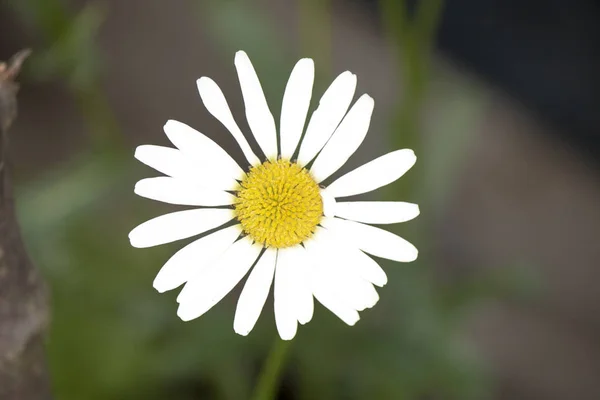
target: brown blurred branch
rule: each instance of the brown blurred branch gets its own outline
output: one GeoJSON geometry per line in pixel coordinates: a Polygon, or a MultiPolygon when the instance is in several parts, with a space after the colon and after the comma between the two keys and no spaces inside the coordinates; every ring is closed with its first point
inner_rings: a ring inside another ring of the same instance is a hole
{"type": "Polygon", "coordinates": [[[6,159],[7,131],[16,117],[17,109],[16,97],[18,86],[15,79],[25,58],[29,55],[29,51],[25,50],[16,54],[8,63],[0,63],[0,192],[0,400],[47,400],[51,397],[43,343],[45,329],[48,319],[48,300],[46,288],[40,276],[28,256],[21,238],[19,226],[15,216],[13,194],[6,159]]]}

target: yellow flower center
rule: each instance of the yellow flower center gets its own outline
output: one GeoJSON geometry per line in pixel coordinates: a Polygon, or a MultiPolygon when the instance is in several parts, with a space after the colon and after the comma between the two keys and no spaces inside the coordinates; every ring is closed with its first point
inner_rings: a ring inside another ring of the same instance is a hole
{"type": "Polygon", "coordinates": [[[251,237],[254,241],[268,247],[282,248],[297,245],[312,236],[317,225],[320,221],[323,213],[323,205],[318,186],[307,170],[292,162],[285,160],[265,161],[262,165],[253,167],[242,181],[234,207],[237,218],[240,222],[245,233],[251,237]]]}

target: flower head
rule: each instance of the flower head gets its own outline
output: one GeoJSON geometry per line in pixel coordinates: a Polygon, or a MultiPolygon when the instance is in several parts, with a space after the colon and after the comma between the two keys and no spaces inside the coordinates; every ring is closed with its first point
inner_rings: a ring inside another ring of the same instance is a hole
{"type": "Polygon", "coordinates": [[[359,147],[368,132],[374,101],[365,93],[350,108],[356,87],[356,76],[348,72],[341,73],[325,92],[304,130],[312,93],[314,66],[312,59],[301,59],[292,70],[283,98],[278,144],[276,126],[254,69],[246,54],[240,51],[236,54],[235,63],[242,91],[249,126],[264,157],[255,154],[233,117],[223,94],[214,81],[206,77],[197,80],[199,92],[207,110],[229,130],[239,145],[250,166],[244,170],[214,141],[183,123],[170,120],[163,129],[176,148],[145,145],[137,147],[135,158],[167,176],[144,179],[136,183],[135,194],[167,203],[199,207],[167,214],[145,222],[131,231],[129,237],[133,247],[149,247],[199,235],[204,235],[181,249],[166,262],[154,281],[154,286],[160,293],[186,284],[178,297],[178,315],[185,321],[201,316],[224,297],[250,272],[237,304],[233,330],[246,336],[256,324],[274,281],[275,322],[282,340],[295,337],[298,322],[305,324],[312,319],[315,298],[350,326],[359,320],[358,312],[375,305],[379,298],[374,286],[386,285],[387,275],[368,254],[401,262],[414,261],[419,253],[412,244],[392,233],[370,225],[400,223],[414,218],[420,213],[417,205],[403,202],[337,201],[342,198],[372,191],[400,178],[416,161],[415,153],[407,149],[388,153],[342,176],[324,188],[322,182],[336,172],[359,147]]]}

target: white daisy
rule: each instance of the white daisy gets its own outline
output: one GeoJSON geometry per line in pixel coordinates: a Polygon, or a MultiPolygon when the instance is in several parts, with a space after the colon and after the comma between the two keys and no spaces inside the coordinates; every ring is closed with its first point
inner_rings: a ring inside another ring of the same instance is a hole
{"type": "Polygon", "coordinates": [[[342,176],[325,188],[321,184],[341,167],[357,149],[367,134],[374,105],[373,99],[364,93],[350,108],[356,87],[356,76],[347,71],[339,75],[322,96],[301,140],[312,93],[314,66],[312,59],[300,59],[291,73],[283,99],[280,124],[279,143],[274,119],[270,111],[254,68],[246,54],[241,51],[236,54],[235,63],[243,96],[248,124],[265,158],[256,155],[233,118],[223,93],[213,80],[204,76],[196,82],[205,108],[231,132],[251,167],[246,172],[219,146],[206,136],[183,123],[170,120],[163,129],[176,148],[142,145],[136,149],[135,158],[165,175],[141,180],[136,184],[135,193],[143,197],[173,204],[202,207],[159,216],[136,227],[129,235],[132,246],[140,248],[155,246],[210,232],[180,250],[167,261],[153,282],[160,293],[186,284],[178,297],[178,316],[186,321],[200,317],[224,297],[250,272],[237,304],[234,322],[234,331],[245,336],[252,330],[262,310],[273,282],[276,327],[282,339],[289,340],[295,336],[298,322],[304,324],[311,320],[313,313],[313,297],[350,326],[359,320],[358,312],[375,305],[379,298],[373,285],[382,286],[387,282],[386,274],[368,254],[401,262],[410,262],[417,258],[417,248],[395,234],[367,224],[390,224],[411,220],[419,214],[418,205],[402,202],[338,201],[338,199],[371,191],[395,181],[414,165],[416,158],[411,149],[398,150],[382,156],[342,176]]]}

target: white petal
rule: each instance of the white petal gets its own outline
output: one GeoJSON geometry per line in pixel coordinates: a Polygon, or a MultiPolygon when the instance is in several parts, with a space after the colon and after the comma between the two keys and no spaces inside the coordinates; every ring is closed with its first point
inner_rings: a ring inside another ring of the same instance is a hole
{"type": "Polygon", "coordinates": [[[273,160],[277,158],[277,144],[276,129],[274,119],[270,111],[258,77],[253,66],[246,53],[242,51],[237,51],[235,58],[235,64],[244,100],[247,120],[256,140],[267,158],[273,160]]]}
{"type": "Polygon", "coordinates": [[[230,193],[220,190],[208,189],[183,180],[167,177],[156,177],[141,180],[136,183],[134,191],[137,195],[147,198],[171,204],[194,206],[220,206],[233,204],[235,197],[230,193]]]}
{"type": "Polygon", "coordinates": [[[278,332],[282,340],[290,340],[296,335],[297,329],[297,310],[295,304],[295,285],[293,263],[293,253],[284,248],[278,250],[277,262],[275,274],[274,303],[275,320],[278,332]]]}
{"type": "Polygon", "coordinates": [[[388,224],[404,222],[411,220],[419,215],[419,206],[416,204],[404,202],[366,201],[368,202],[341,202],[336,204],[335,215],[336,216],[355,221],[374,224],[388,224]]]}
{"type": "Polygon", "coordinates": [[[308,270],[308,265],[302,265],[297,271],[297,290],[298,294],[297,313],[297,319],[300,324],[304,325],[311,321],[314,313],[314,304],[312,291],[310,285],[310,274],[308,270]]]}
{"type": "Polygon", "coordinates": [[[319,272],[318,268],[314,268],[311,277],[311,287],[314,297],[322,304],[339,318],[347,324],[353,326],[360,318],[358,312],[349,305],[343,302],[331,289],[328,284],[327,280],[323,279],[322,272],[319,272]]]}
{"type": "Polygon", "coordinates": [[[352,326],[356,324],[360,318],[358,311],[342,303],[324,288],[314,285],[313,290],[314,297],[322,304],[344,322],[350,326],[352,326]]]}
{"type": "Polygon", "coordinates": [[[312,59],[306,58],[299,60],[291,74],[286,87],[283,98],[280,122],[281,148],[281,158],[290,159],[294,153],[300,140],[304,127],[311,98],[314,79],[314,63],[312,59]]]}
{"type": "Polygon", "coordinates": [[[129,234],[129,238],[132,246],[139,248],[150,247],[183,239],[197,235],[222,225],[233,218],[234,214],[233,210],[227,209],[196,209],[192,210],[187,210],[166,214],[152,219],[141,224],[132,230],[129,234]]]}
{"type": "Polygon", "coordinates": [[[302,324],[306,324],[312,319],[314,308],[312,293],[309,284],[309,260],[307,256],[305,248],[300,245],[288,248],[279,251],[279,258],[288,263],[292,271],[294,284],[293,291],[293,299],[295,306],[297,320],[302,324]]]}
{"type": "Polygon", "coordinates": [[[331,269],[328,276],[324,278],[331,291],[336,294],[343,303],[348,305],[358,311],[363,311],[364,309],[373,307],[379,299],[378,295],[372,284],[352,273],[331,269]]]}
{"type": "Polygon", "coordinates": [[[162,293],[176,288],[203,271],[225,252],[230,245],[237,239],[241,232],[239,224],[215,232],[199,239],[184,247],[172,256],[165,264],[159,272],[154,281],[153,285],[155,289],[162,293]]]}
{"type": "Polygon", "coordinates": [[[183,123],[173,120],[169,120],[164,126],[164,131],[173,144],[189,157],[195,159],[200,164],[211,169],[212,175],[218,175],[220,179],[232,180],[236,179],[241,180],[244,174],[242,170],[229,154],[212,140],[196,130],[183,123]]]}
{"type": "Polygon", "coordinates": [[[171,177],[186,178],[198,178],[196,171],[195,165],[190,162],[179,150],[167,147],[151,145],[141,145],[136,148],[134,157],[141,162],[162,173],[171,177]]]}
{"type": "Polygon", "coordinates": [[[365,193],[386,185],[398,179],[406,173],[416,162],[416,157],[413,151],[409,149],[403,149],[389,153],[361,166],[339,178],[330,185],[327,189],[335,198],[350,196],[365,193]]]}
{"type": "Polygon", "coordinates": [[[324,146],[340,123],[347,111],[353,99],[357,81],[356,75],[346,71],[338,76],[332,83],[320,99],[319,106],[313,113],[307,127],[305,136],[302,142],[299,153],[297,162],[303,166],[310,162],[324,146]]]}
{"type": "Polygon", "coordinates": [[[371,283],[361,278],[352,266],[355,261],[346,254],[345,249],[341,247],[333,238],[331,232],[322,229],[315,239],[310,241],[305,244],[311,257],[311,264],[313,269],[318,269],[318,278],[328,286],[330,291],[334,292],[342,302],[359,311],[372,307],[380,298],[371,283]]]}
{"type": "Polygon", "coordinates": [[[309,275],[306,273],[304,273],[299,276],[298,284],[299,286],[300,295],[303,299],[298,310],[298,322],[303,325],[304,325],[311,321],[314,313],[314,304],[312,291],[310,285],[309,275]]]}
{"type": "Polygon", "coordinates": [[[184,180],[200,186],[214,189],[227,190],[233,190],[237,188],[238,184],[234,176],[225,175],[221,172],[215,173],[215,166],[203,165],[199,161],[177,149],[159,146],[149,145],[143,145],[136,148],[135,157],[141,162],[171,177],[184,180]]]}
{"type": "Polygon", "coordinates": [[[418,250],[410,243],[404,239],[390,232],[368,225],[336,218],[330,218],[324,217],[320,224],[332,231],[333,234],[354,244],[359,248],[364,251],[375,256],[401,262],[410,262],[415,260],[418,255],[418,250]]]}
{"type": "Polygon", "coordinates": [[[374,106],[374,100],[369,96],[365,94],[359,98],[342,121],[321,152],[317,157],[311,168],[311,172],[318,184],[342,167],[350,157],[358,148],[366,136],[370,123],[372,113],[374,106]]]}
{"type": "Polygon", "coordinates": [[[251,240],[246,237],[236,242],[214,263],[202,274],[198,278],[189,280],[177,299],[180,304],[178,311],[178,315],[182,320],[187,321],[200,317],[227,295],[246,274],[256,260],[261,250],[260,246],[253,244],[251,240]]]}
{"type": "Polygon", "coordinates": [[[234,331],[239,334],[244,336],[248,335],[255,325],[266,302],[274,277],[275,266],[277,251],[271,248],[267,248],[251,272],[240,295],[237,305],[234,322],[234,331]]]}
{"type": "Polygon", "coordinates": [[[383,270],[376,261],[360,250],[351,246],[347,246],[345,249],[345,254],[354,261],[348,265],[349,267],[364,279],[380,287],[385,285],[388,281],[387,276],[383,270]]]}
{"type": "Polygon", "coordinates": [[[203,102],[207,110],[227,128],[237,142],[250,165],[256,165],[260,164],[260,160],[256,157],[234,119],[226,100],[221,90],[213,80],[207,77],[202,77],[197,82],[198,89],[203,102]]]}
{"type": "Polygon", "coordinates": [[[328,217],[332,217],[335,216],[336,210],[336,201],[334,197],[326,190],[321,188],[320,193],[323,204],[323,214],[328,217]]]}
{"type": "MultiPolygon", "coordinates": [[[[378,286],[384,286],[388,281],[385,271],[380,267],[378,263],[362,251],[353,243],[346,240],[344,236],[336,235],[329,230],[320,229],[316,231],[315,239],[324,240],[327,246],[335,249],[338,253],[339,259],[338,264],[345,265],[348,270],[354,273],[358,276],[378,286]]],[[[306,245],[312,245],[309,241],[306,245]]]]}

